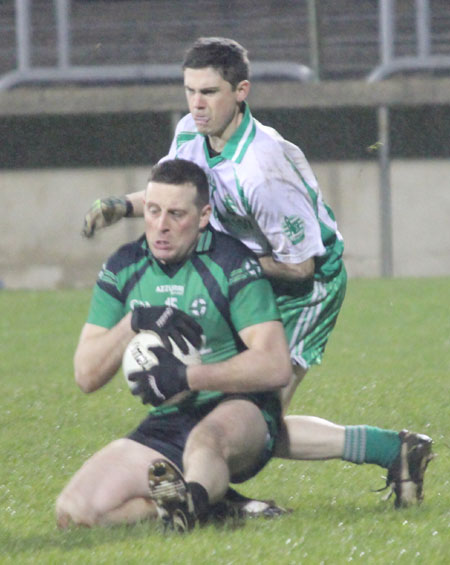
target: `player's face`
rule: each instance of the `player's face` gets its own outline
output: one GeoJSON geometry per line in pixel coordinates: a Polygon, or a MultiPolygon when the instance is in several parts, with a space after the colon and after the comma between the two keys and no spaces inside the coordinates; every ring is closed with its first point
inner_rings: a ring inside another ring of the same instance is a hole
{"type": "Polygon", "coordinates": [[[242,118],[240,111],[240,104],[247,97],[250,86],[248,81],[241,81],[233,91],[231,84],[223,79],[219,72],[210,67],[199,69],[186,68],[184,72],[184,82],[186,95],[189,108],[199,132],[209,136],[214,149],[221,150],[239,125],[242,118]]]}
{"type": "Polygon", "coordinates": [[[164,263],[176,263],[185,259],[195,247],[199,238],[200,232],[208,223],[211,210],[209,204],[200,209],[195,205],[196,189],[192,184],[174,185],[155,182],[149,182],[146,190],[144,204],[144,216],[146,228],[145,232],[148,244],[152,253],[156,258],[164,263]]]}

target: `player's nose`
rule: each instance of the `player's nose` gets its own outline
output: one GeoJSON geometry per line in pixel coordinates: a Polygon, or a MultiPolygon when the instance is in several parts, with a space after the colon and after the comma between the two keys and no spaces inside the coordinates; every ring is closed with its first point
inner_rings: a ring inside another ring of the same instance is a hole
{"type": "Polygon", "coordinates": [[[157,222],[157,228],[161,231],[167,231],[169,228],[169,216],[167,213],[163,212],[159,215],[157,222]]]}
{"type": "Polygon", "coordinates": [[[194,107],[197,108],[203,108],[205,105],[205,99],[203,94],[201,93],[196,93],[194,96],[193,101],[194,107]]]}

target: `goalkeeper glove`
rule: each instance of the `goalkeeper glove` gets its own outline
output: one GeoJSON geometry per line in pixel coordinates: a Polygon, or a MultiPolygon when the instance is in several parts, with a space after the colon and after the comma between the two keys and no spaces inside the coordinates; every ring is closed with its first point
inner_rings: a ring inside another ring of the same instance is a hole
{"type": "Polygon", "coordinates": [[[161,347],[153,347],[148,349],[153,352],[158,359],[159,364],[146,371],[141,371],[130,374],[128,380],[138,383],[132,390],[133,395],[140,396],[143,404],[150,404],[154,406],[158,406],[178,393],[185,391],[190,390],[187,380],[187,366],[176,358],[173,354],[161,347]]]}
{"type": "Polygon", "coordinates": [[[85,217],[82,231],[82,235],[88,238],[93,237],[96,230],[109,226],[117,222],[124,217],[132,216],[133,210],[133,206],[130,200],[125,197],[109,197],[104,199],[97,199],[92,205],[85,217]]]}
{"type": "Polygon", "coordinates": [[[153,331],[158,334],[161,339],[164,346],[168,351],[172,351],[172,346],[169,340],[170,337],[183,353],[187,354],[189,350],[188,345],[183,337],[187,339],[196,349],[200,348],[202,342],[201,338],[202,332],[201,326],[192,318],[181,310],[175,308],[163,306],[138,306],[133,311],[131,321],[131,328],[137,333],[142,330],[147,331],[153,331]]]}

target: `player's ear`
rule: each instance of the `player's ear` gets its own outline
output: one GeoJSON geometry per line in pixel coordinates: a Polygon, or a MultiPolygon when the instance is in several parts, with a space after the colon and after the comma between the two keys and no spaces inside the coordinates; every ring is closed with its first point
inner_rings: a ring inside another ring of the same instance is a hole
{"type": "Polygon", "coordinates": [[[244,101],[247,97],[250,91],[250,83],[247,79],[242,81],[237,84],[236,88],[237,100],[239,103],[244,101]]]}
{"type": "Polygon", "coordinates": [[[200,216],[199,227],[201,230],[205,228],[208,224],[212,209],[210,204],[206,204],[202,209],[200,213],[200,216]]]}

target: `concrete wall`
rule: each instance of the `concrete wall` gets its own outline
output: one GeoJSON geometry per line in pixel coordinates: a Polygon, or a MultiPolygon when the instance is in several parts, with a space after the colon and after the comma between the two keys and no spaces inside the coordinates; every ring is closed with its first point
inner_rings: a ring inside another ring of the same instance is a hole
{"type": "MultiPolygon", "coordinates": [[[[80,233],[84,213],[95,198],[114,194],[119,195],[145,187],[148,168],[87,169],[4,171],[0,173],[0,192],[3,204],[0,227],[0,284],[7,288],[51,288],[92,286],[103,260],[121,244],[138,236],[142,230],[141,220],[126,220],[100,233],[92,240],[83,240],[80,233]]],[[[443,160],[421,161],[393,161],[391,170],[392,188],[394,276],[450,276],[450,162],[443,160]]],[[[333,208],[346,243],[346,264],[351,277],[377,277],[381,273],[378,168],[376,164],[364,162],[311,163],[321,185],[326,201],[333,208]]]]}
{"type": "MultiPolygon", "coordinates": [[[[446,160],[424,160],[418,161],[394,160],[391,166],[393,254],[393,272],[396,277],[450,276],[450,162],[446,160]]],[[[326,200],[333,209],[345,241],[346,264],[351,277],[378,277],[381,272],[381,238],[380,229],[379,170],[377,164],[337,162],[313,166],[322,188],[326,200]]]]}

